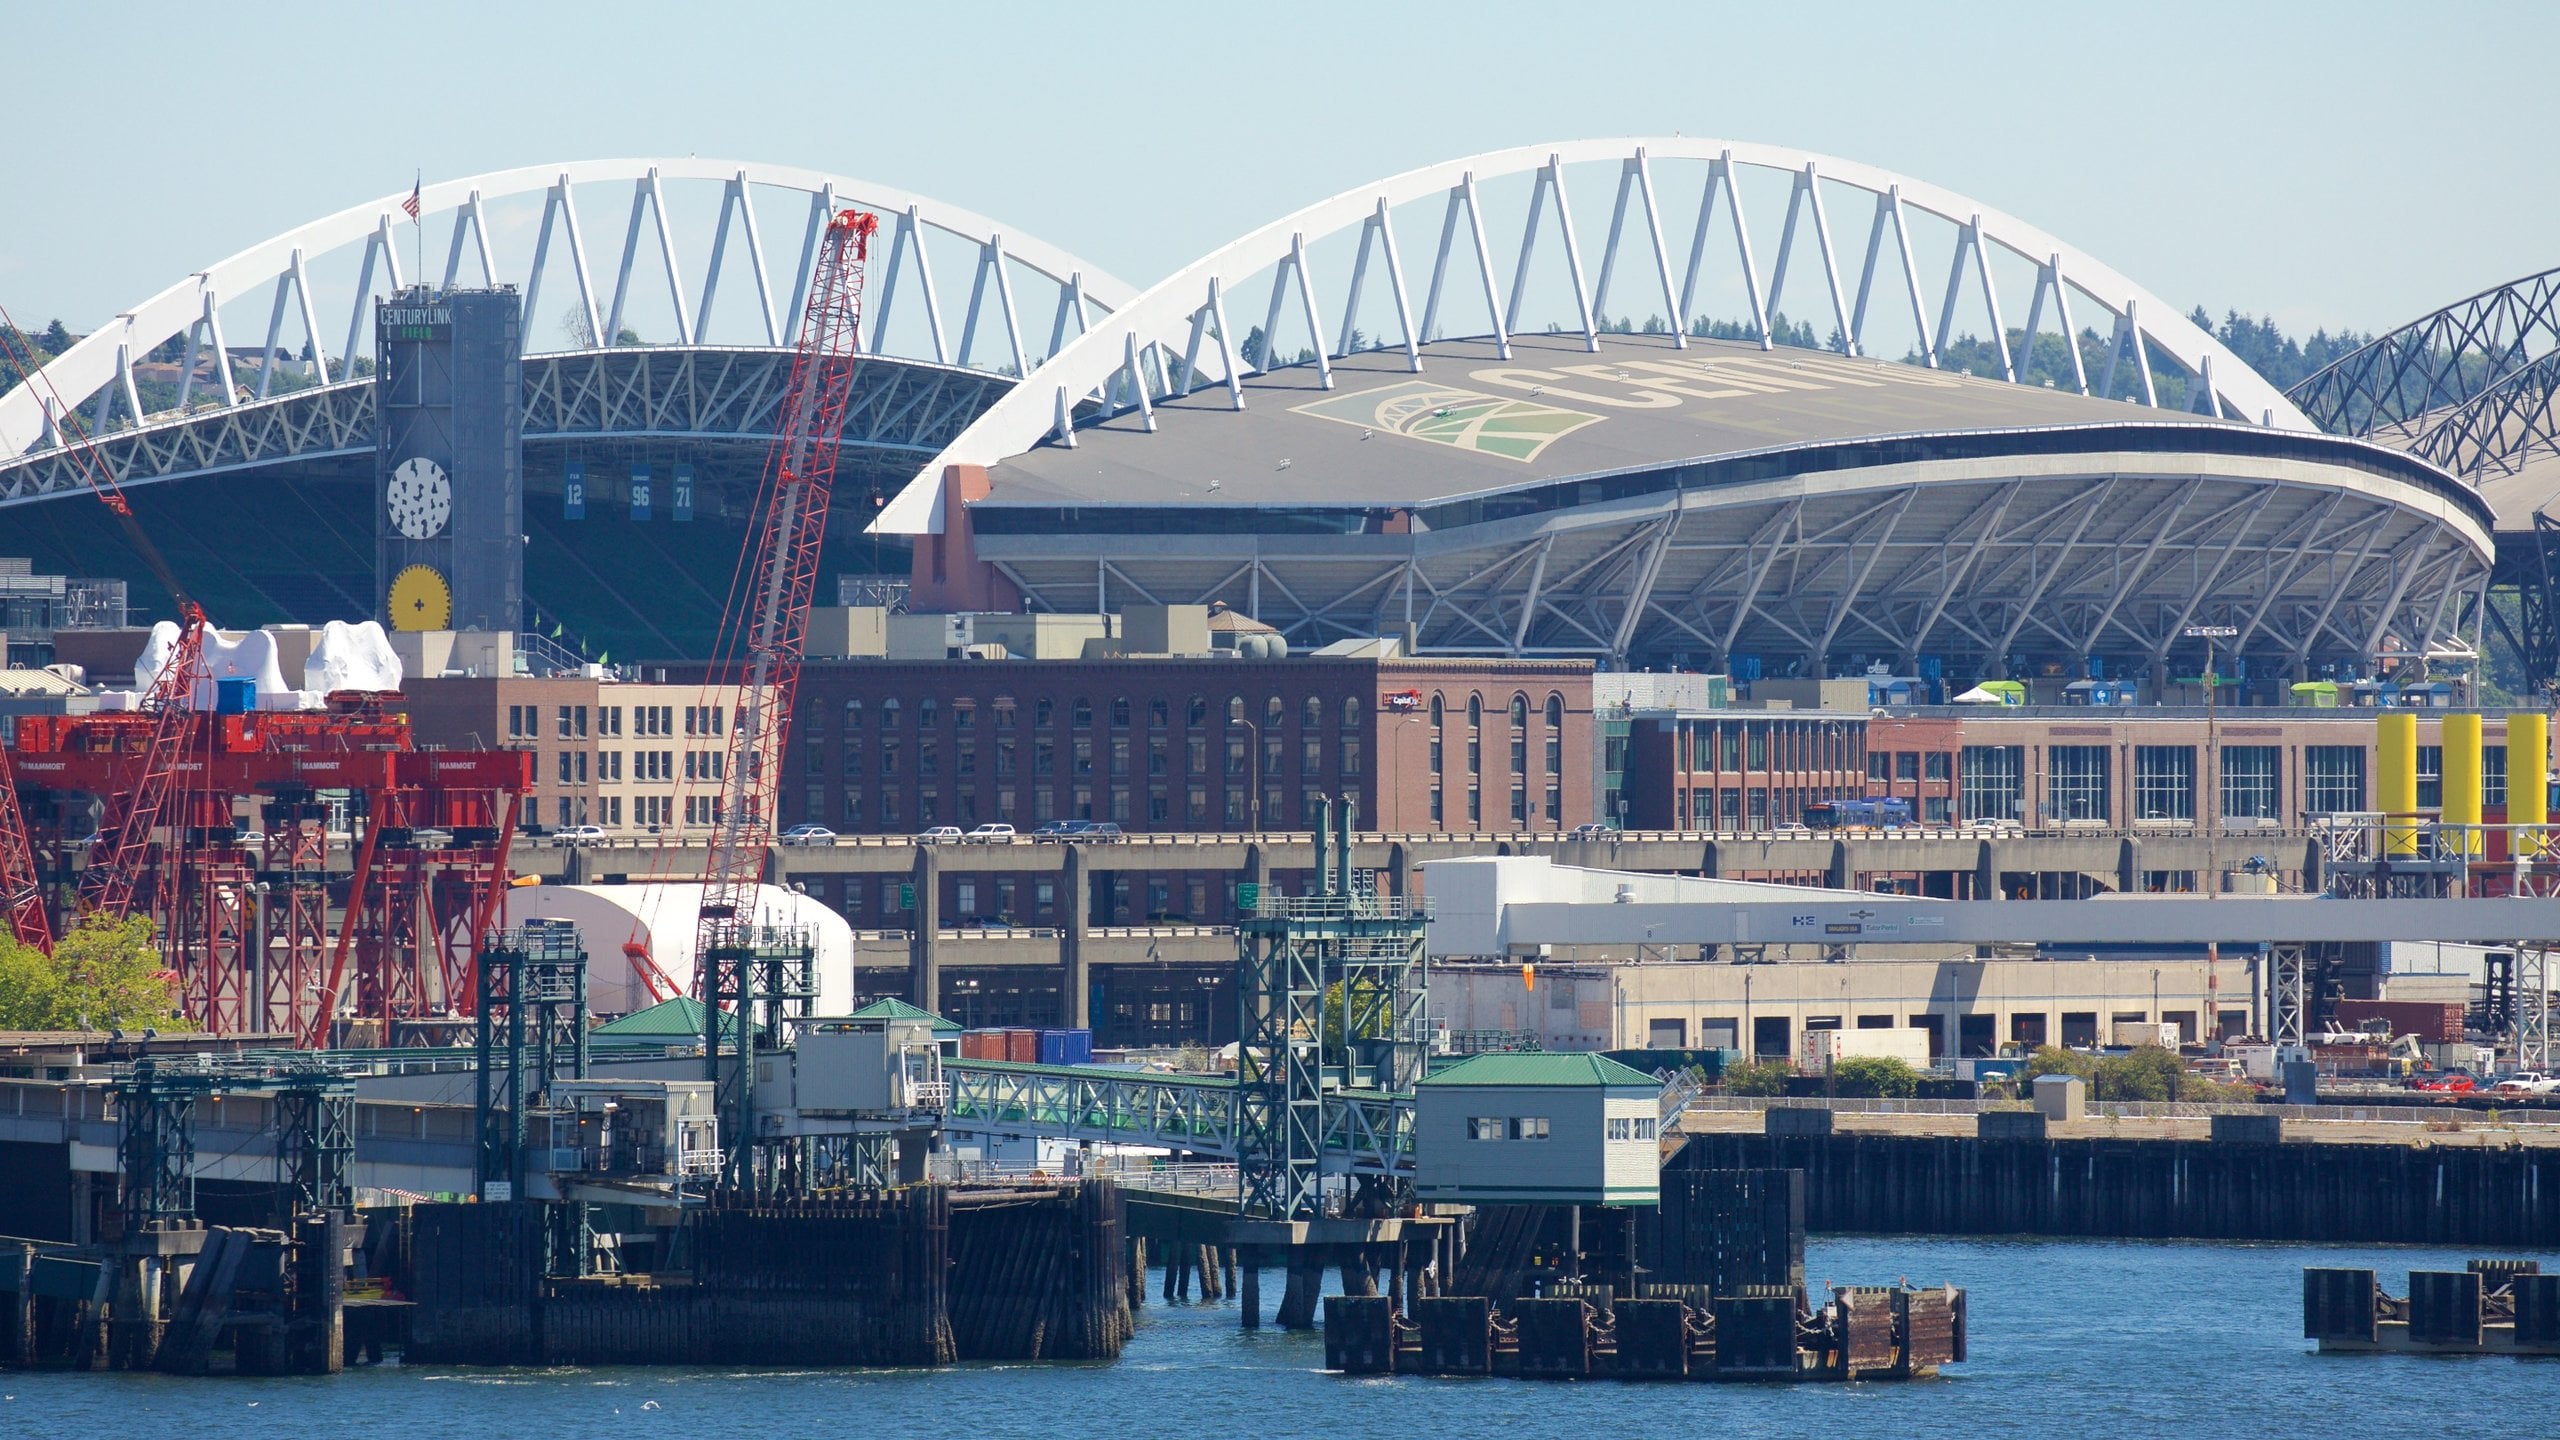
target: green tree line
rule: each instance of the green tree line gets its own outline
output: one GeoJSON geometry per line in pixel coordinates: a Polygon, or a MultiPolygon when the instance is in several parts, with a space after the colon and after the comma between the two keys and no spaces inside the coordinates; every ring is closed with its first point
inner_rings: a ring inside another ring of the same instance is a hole
{"type": "Polygon", "coordinates": [[[58,941],[51,956],[0,932],[0,1031],[61,1031],[191,1027],[179,1019],[174,978],[163,970],[151,921],[139,915],[116,922],[93,918],[77,926],[58,941]]]}

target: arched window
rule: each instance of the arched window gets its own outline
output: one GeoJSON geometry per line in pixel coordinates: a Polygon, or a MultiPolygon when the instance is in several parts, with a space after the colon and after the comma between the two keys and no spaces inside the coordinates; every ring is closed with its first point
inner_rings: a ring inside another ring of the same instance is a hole
{"type": "Polygon", "coordinates": [[[1111,705],[1111,724],[1116,728],[1125,728],[1130,724],[1132,712],[1131,702],[1126,696],[1113,698],[1111,705]]]}
{"type": "Polygon", "coordinates": [[[1304,697],[1301,708],[1301,725],[1309,729],[1319,728],[1322,723],[1322,702],[1320,697],[1313,695],[1304,697]]]}
{"type": "Polygon", "coordinates": [[[996,727],[1009,729],[1017,723],[1017,708],[1014,698],[1008,695],[998,695],[991,702],[992,722],[996,727]]]}
{"type": "Polygon", "coordinates": [[[1545,717],[1547,726],[1560,728],[1564,723],[1565,702],[1560,693],[1551,693],[1546,702],[1545,717]]]}
{"type": "Polygon", "coordinates": [[[1436,691],[1430,699],[1429,708],[1430,722],[1436,729],[1445,726],[1445,715],[1443,697],[1436,691]]]}
{"type": "Polygon", "coordinates": [[[1243,724],[1246,718],[1245,701],[1241,696],[1230,696],[1227,707],[1227,719],[1229,724],[1243,724]]]}
{"type": "Polygon", "coordinates": [[[1483,719],[1483,704],[1481,694],[1471,694],[1468,701],[1468,724],[1472,727],[1480,727],[1483,719]]]}
{"type": "Polygon", "coordinates": [[[1169,702],[1165,697],[1157,696],[1150,699],[1150,727],[1158,729],[1166,728],[1169,724],[1170,709],[1169,702]]]}
{"type": "Polygon", "coordinates": [[[883,730],[896,729],[901,724],[900,703],[896,697],[887,697],[880,702],[880,725],[883,730]]]}
{"type": "Polygon", "coordinates": [[[1528,720],[1529,707],[1527,698],[1524,693],[1515,693],[1509,707],[1509,719],[1513,727],[1518,728],[1525,727],[1528,720]]]}
{"type": "Polygon", "coordinates": [[[1346,728],[1355,728],[1361,723],[1362,709],[1361,700],[1356,696],[1344,697],[1341,713],[1341,725],[1346,728]]]}
{"type": "Polygon", "coordinates": [[[1088,729],[1092,726],[1093,714],[1091,702],[1085,697],[1079,696],[1073,699],[1071,707],[1072,723],[1074,729],[1088,729]]]}
{"type": "Polygon", "coordinates": [[[860,699],[856,698],[845,701],[843,723],[845,729],[849,731],[861,729],[864,723],[863,714],[864,707],[860,699]]]}
{"type": "Polygon", "coordinates": [[[1275,730],[1285,724],[1286,708],[1280,697],[1275,695],[1267,697],[1264,709],[1264,724],[1268,729],[1275,730]]]}
{"type": "Polygon", "coordinates": [[[919,700],[917,708],[917,722],[920,729],[930,729],[938,723],[938,701],[930,696],[919,700]]]}
{"type": "Polygon", "coordinates": [[[1207,703],[1204,696],[1195,693],[1188,699],[1186,713],[1186,727],[1199,727],[1205,723],[1207,711],[1207,703]]]}

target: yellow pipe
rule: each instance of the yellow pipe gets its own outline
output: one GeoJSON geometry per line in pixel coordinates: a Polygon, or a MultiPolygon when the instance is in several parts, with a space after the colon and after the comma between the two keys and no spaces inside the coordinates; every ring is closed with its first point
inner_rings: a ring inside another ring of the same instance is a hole
{"type": "MultiPolygon", "coordinates": [[[[2540,826],[2548,823],[2548,716],[2538,712],[2516,712],[2506,717],[2506,819],[2511,826],[2540,826]]],[[[2545,851],[2542,833],[2534,830],[2511,831],[2515,841],[2512,853],[2522,857],[2540,857],[2545,851]]]]}
{"type": "Polygon", "coordinates": [[[2482,717],[2476,713],[2450,713],[2441,722],[2442,757],[2441,776],[2442,800],[2440,815],[2445,825],[2469,827],[2458,832],[2463,853],[2475,857],[2482,853],[2480,826],[2483,800],[2482,717]]]}
{"type": "Polygon", "coordinates": [[[2377,717],[2377,797],[2379,808],[2391,818],[2385,822],[2385,855],[2416,855],[2417,831],[2412,815],[2417,807],[2416,766],[2416,716],[2410,712],[2384,712],[2377,717]]]}

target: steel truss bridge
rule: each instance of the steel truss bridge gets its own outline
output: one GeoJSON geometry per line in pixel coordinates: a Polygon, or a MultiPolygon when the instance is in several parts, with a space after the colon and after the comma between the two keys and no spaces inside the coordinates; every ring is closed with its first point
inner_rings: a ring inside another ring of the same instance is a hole
{"type": "Polygon", "coordinates": [[[0,395],[0,507],[49,499],[87,487],[62,450],[67,436],[97,436],[108,468],[123,487],[346,456],[372,450],[371,303],[406,284],[515,286],[524,297],[528,441],[658,436],[761,445],[771,438],[772,416],[823,218],[848,205],[878,212],[885,232],[863,347],[873,358],[846,433],[881,462],[931,455],[1037,362],[1134,297],[1134,289],[1057,249],[979,215],[888,186],[807,170],[694,159],[592,161],[498,172],[424,186],[414,227],[395,193],[294,229],[198,271],[137,305],[43,366],[39,381],[0,395]],[[629,207],[618,245],[590,251],[580,204],[629,207]],[[155,354],[177,349],[175,405],[147,409],[141,383],[155,354]],[[968,285],[960,313],[935,269],[968,285]],[[768,241],[758,211],[795,229],[768,241]]]}
{"type": "Polygon", "coordinates": [[[2478,486],[2497,514],[2497,558],[2491,586],[2502,602],[2482,606],[2486,619],[2519,655],[2529,685],[2544,690],[2560,689],[2560,520],[2548,513],[2560,495],[2560,268],[2526,276],[2475,294],[2386,334],[2301,382],[2291,393],[2309,419],[2335,433],[2366,437],[2416,454],[2478,486]]]}
{"type": "MultiPolygon", "coordinates": [[[[951,1088],[947,1120],[957,1127],[1156,1147],[1231,1160],[1239,1157],[1239,1088],[1232,1077],[1147,1073],[1078,1066],[1044,1066],[990,1061],[946,1060],[942,1071],[951,1088]]],[[[1410,1177],[1413,1160],[1410,1098],[1377,1091],[1332,1091],[1322,1143],[1324,1173],[1410,1177]]]]}
{"type": "Polygon", "coordinates": [[[2422,456],[2446,470],[2482,481],[2514,473],[2536,458],[2560,453],[2560,417],[2553,404],[2560,391],[2560,269],[2552,269],[2488,289],[2404,325],[2330,364],[2294,387],[2290,394],[2309,420],[2330,432],[2372,437],[2422,456]]]}

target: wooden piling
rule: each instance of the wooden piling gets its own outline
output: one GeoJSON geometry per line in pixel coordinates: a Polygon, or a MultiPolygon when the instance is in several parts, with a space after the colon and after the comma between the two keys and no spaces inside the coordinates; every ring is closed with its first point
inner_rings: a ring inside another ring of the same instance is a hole
{"type": "Polygon", "coordinates": [[[35,1245],[21,1241],[8,1253],[0,1255],[0,1266],[4,1266],[13,1279],[4,1316],[0,1314],[0,1362],[15,1367],[26,1367],[35,1363],[37,1334],[34,1283],[35,1245]]]}

